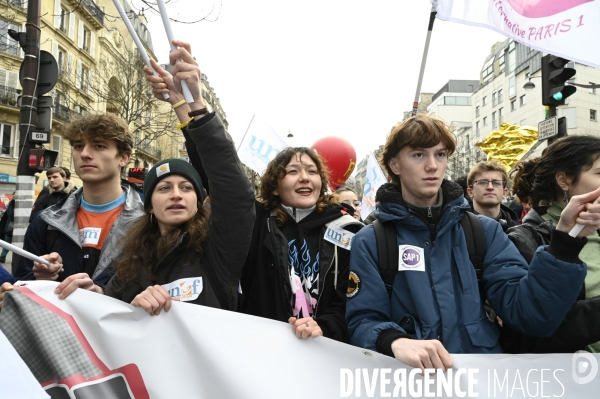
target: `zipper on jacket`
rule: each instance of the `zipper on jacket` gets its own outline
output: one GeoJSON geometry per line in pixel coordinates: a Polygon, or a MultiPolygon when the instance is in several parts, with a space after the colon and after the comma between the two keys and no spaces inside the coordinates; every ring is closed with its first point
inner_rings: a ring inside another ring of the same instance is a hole
{"type": "Polygon", "coordinates": [[[323,281],[323,289],[319,289],[319,299],[312,318],[316,318],[318,313],[321,302],[320,298],[323,293],[325,289],[327,278],[331,269],[332,266],[335,260],[333,257],[332,260],[326,272],[325,277],[323,281]]]}

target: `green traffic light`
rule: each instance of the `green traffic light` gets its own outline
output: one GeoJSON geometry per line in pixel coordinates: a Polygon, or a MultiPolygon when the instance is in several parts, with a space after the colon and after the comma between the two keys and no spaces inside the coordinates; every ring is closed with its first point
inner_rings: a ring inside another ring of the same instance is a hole
{"type": "Polygon", "coordinates": [[[553,99],[557,101],[561,101],[563,99],[563,95],[562,92],[558,92],[553,95],[552,96],[553,99]]]}

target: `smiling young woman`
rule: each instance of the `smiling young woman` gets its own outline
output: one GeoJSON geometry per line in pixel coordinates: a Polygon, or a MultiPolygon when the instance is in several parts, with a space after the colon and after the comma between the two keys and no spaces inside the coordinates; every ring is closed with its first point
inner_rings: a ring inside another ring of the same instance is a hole
{"type": "Polygon", "coordinates": [[[341,249],[324,238],[330,224],[346,229],[349,234],[357,232],[363,225],[348,214],[350,208],[341,205],[338,195],[329,194],[328,171],[323,159],[311,149],[304,147],[284,149],[271,161],[262,177],[259,194],[260,198],[256,205],[257,218],[255,223],[250,251],[242,272],[241,287],[243,292],[240,309],[245,313],[290,323],[295,334],[300,338],[316,337],[321,335],[344,342],[348,340],[345,319],[345,304],[348,281],[349,248],[341,249]]]}

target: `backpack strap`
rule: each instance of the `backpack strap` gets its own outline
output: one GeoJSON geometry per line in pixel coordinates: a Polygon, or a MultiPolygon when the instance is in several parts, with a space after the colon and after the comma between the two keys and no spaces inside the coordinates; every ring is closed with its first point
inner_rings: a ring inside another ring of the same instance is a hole
{"type": "Polygon", "coordinates": [[[480,220],[473,212],[466,211],[460,221],[465,237],[470,260],[475,269],[478,283],[480,283],[483,272],[483,263],[487,249],[483,227],[480,220]]]}
{"type": "Polygon", "coordinates": [[[398,269],[399,249],[397,243],[397,236],[395,227],[393,222],[382,223],[377,218],[373,223],[376,239],[378,254],[378,266],[389,297],[391,297],[394,282],[398,269]]]}

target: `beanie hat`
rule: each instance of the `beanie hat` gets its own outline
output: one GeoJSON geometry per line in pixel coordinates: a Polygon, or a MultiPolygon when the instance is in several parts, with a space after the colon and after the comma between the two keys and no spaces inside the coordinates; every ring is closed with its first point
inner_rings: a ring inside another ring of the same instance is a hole
{"type": "Polygon", "coordinates": [[[177,175],[187,178],[192,184],[200,203],[203,203],[205,195],[201,178],[195,168],[188,162],[182,159],[175,158],[171,158],[160,161],[151,168],[145,178],[143,187],[144,201],[144,207],[148,209],[151,205],[151,200],[152,194],[158,182],[166,177],[173,175],[177,175]]]}

